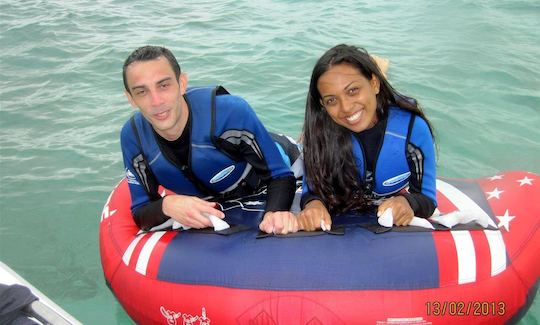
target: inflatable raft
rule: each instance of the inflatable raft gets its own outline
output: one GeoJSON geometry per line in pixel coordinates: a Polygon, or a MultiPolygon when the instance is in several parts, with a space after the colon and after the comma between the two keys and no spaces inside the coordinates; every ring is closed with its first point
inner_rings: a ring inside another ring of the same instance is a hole
{"type": "Polygon", "coordinates": [[[331,232],[299,233],[292,236],[261,236],[256,226],[261,215],[264,194],[221,204],[228,222],[236,225],[224,231],[160,231],[140,233],[131,216],[129,190],[125,179],[120,182],[108,198],[101,215],[100,234],[100,252],[106,282],[128,314],[139,324],[453,324],[497,324],[517,321],[527,310],[537,291],[540,273],[538,254],[540,250],[540,176],[525,172],[508,172],[500,175],[478,179],[437,179],[437,193],[441,220],[457,211],[487,218],[490,222],[482,226],[473,221],[450,228],[434,223],[435,230],[413,227],[386,228],[378,225],[374,215],[345,215],[337,218],[331,232]]]}

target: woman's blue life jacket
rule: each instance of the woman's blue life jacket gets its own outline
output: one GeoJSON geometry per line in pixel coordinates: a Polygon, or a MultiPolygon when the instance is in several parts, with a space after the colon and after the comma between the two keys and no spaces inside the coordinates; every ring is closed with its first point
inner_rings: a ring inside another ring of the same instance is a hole
{"type": "MultiPolygon", "coordinates": [[[[412,167],[415,171],[415,176],[419,178],[421,186],[420,191],[436,203],[435,178],[435,168],[434,159],[425,159],[424,154],[434,155],[433,148],[433,140],[427,124],[421,117],[414,115],[410,112],[396,107],[390,107],[384,135],[375,162],[374,171],[367,171],[364,152],[362,145],[356,136],[351,132],[352,149],[356,167],[359,173],[359,181],[364,187],[364,194],[375,201],[382,198],[391,196],[401,191],[409,185],[412,167]],[[430,175],[424,179],[424,174],[430,175]]],[[[303,184],[303,193],[311,191],[306,180],[303,184]]]]}

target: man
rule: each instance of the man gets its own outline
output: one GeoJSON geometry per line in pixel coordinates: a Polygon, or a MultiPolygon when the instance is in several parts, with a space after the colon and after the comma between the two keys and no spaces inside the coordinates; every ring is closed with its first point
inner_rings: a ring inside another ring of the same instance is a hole
{"type": "Polygon", "coordinates": [[[201,228],[212,226],[208,216],[224,217],[224,213],[216,208],[216,203],[207,201],[208,198],[221,199],[235,198],[254,193],[263,186],[267,185],[268,198],[263,219],[259,226],[262,232],[284,234],[297,231],[296,218],[289,211],[295,192],[295,178],[271,137],[247,102],[239,97],[228,94],[226,90],[220,87],[188,88],[188,76],[182,72],[174,55],[164,47],[144,46],[134,51],[126,60],[123,67],[123,80],[128,101],[140,110],[124,126],[121,133],[121,143],[124,162],[132,200],[132,212],[136,223],[141,229],[148,230],[167,221],[171,218],[186,227],[201,228]],[[159,184],[177,194],[160,197],[157,191],[159,184]]]}

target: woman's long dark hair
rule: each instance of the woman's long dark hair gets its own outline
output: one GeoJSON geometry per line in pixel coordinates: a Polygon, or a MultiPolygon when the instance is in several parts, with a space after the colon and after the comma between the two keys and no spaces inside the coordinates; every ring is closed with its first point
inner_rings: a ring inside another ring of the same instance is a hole
{"type": "Polygon", "coordinates": [[[321,104],[321,97],[317,87],[318,79],[334,65],[343,64],[349,64],[357,68],[362,75],[370,81],[374,75],[380,80],[380,90],[377,96],[377,114],[379,121],[388,118],[388,106],[397,106],[425,119],[431,129],[429,122],[415,100],[399,93],[392,87],[384,76],[375,62],[365,49],[347,45],[340,44],[327,51],[318,61],[313,70],[307,98],[303,133],[305,173],[310,189],[321,198],[332,214],[354,209],[363,208],[366,204],[359,174],[352,151],[351,132],[346,128],[334,122],[321,104]]]}

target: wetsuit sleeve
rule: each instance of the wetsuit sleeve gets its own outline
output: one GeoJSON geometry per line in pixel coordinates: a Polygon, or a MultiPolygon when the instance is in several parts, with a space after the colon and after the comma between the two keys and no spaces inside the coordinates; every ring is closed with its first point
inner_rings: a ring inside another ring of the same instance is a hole
{"type": "Polygon", "coordinates": [[[161,203],[162,199],[152,201],[149,196],[144,187],[139,174],[135,169],[133,165],[133,159],[141,154],[138,143],[133,130],[129,121],[122,127],[121,136],[121,146],[125,171],[125,176],[129,187],[131,198],[131,210],[136,224],[143,230],[147,230],[166,221],[168,217],[164,215],[161,209],[161,203]]]}
{"type": "Polygon", "coordinates": [[[163,213],[162,207],[163,201],[163,197],[155,201],[151,201],[145,205],[139,207],[134,211],[132,212],[134,220],[138,227],[143,230],[149,230],[153,227],[161,224],[165,222],[170,219],[168,216],[163,213]]]}
{"type": "Polygon", "coordinates": [[[293,175],[288,177],[283,177],[275,178],[271,179],[268,185],[268,197],[265,212],[280,211],[289,211],[295,194],[295,190],[296,180],[293,175]]]}
{"type": "Polygon", "coordinates": [[[317,195],[312,192],[309,187],[306,179],[306,175],[305,174],[302,183],[302,192],[300,204],[301,209],[303,210],[307,204],[311,201],[316,200],[323,202],[321,198],[317,195]]]}
{"type": "Polygon", "coordinates": [[[437,205],[436,196],[436,168],[434,143],[432,135],[426,122],[423,118],[416,116],[409,133],[409,139],[407,149],[407,159],[411,173],[409,184],[409,193],[402,194],[408,201],[416,216],[426,218],[432,215],[437,205]]]}
{"type": "Polygon", "coordinates": [[[226,139],[227,152],[246,160],[255,170],[262,182],[268,185],[268,195],[266,211],[289,211],[294,198],[295,186],[296,181],[291,170],[282,157],[274,141],[253,110],[245,100],[237,96],[227,95],[216,96],[216,119],[223,122],[215,134],[222,134],[226,131],[235,130],[237,136],[226,139]]]}

